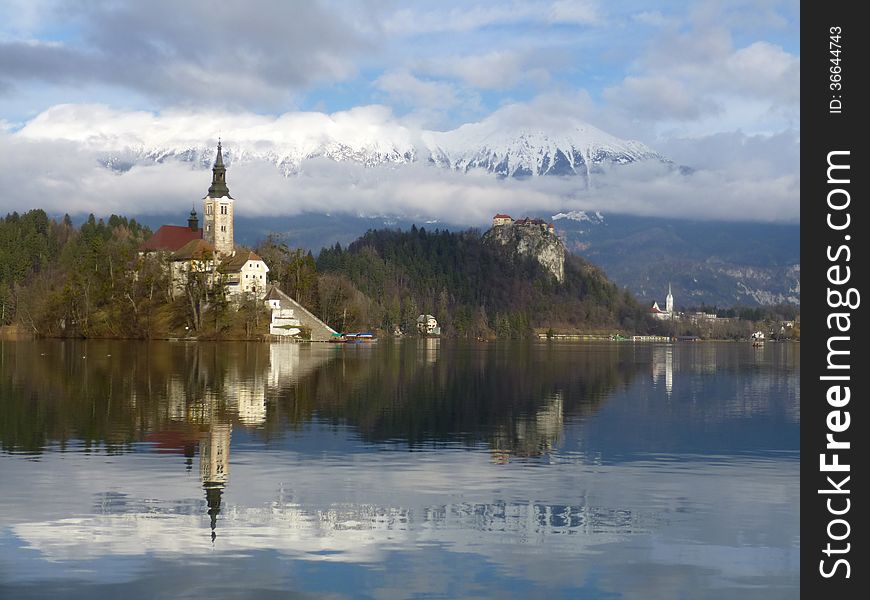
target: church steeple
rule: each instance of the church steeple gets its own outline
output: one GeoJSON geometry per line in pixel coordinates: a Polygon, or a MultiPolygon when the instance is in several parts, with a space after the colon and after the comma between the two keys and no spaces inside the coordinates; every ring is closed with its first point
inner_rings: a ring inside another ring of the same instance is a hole
{"type": "Polygon", "coordinates": [[[226,168],[223,161],[221,140],[219,140],[215,162],[213,168],[213,179],[207,195],[204,199],[203,213],[204,217],[203,239],[212,245],[217,257],[222,258],[233,255],[235,251],[233,225],[234,199],[230,196],[226,181],[226,168]]]}
{"type": "Polygon", "coordinates": [[[212,198],[217,198],[226,197],[231,198],[226,182],[226,169],[223,162],[221,141],[219,140],[216,159],[213,168],[213,179],[211,185],[208,190],[208,196],[212,198]]]}
{"type": "Polygon", "coordinates": [[[189,215],[188,222],[188,226],[190,230],[195,231],[199,230],[198,217],[193,205],[189,215]]]}
{"type": "Polygon", "coordinates": [[[671,288],[671,283],[669,282],[668,294],[666,298],[666,312],[673,314],[674,308],[674,301],[671,288]]]}

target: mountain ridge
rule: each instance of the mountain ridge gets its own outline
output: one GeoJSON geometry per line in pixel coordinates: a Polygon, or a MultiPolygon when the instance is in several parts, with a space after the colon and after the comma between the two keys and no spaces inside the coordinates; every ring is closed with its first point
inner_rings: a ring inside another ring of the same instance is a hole
{"type": "MultiPolygon", "coordinates": [[[[481,170],[503,177],[533,177],[547,175],[577,175],[589,182],[592,176],[606,167],[650,160],[671,164],[668,159],[640,141],[619,138],[579,119],[569,118],[546,122],[507,123],[492,115],[477,123],[467,123],[448,131],[416,130],[389,119],[375,108],[331,115],[321,113],[292,113],[269,122],[238,122],[223,134],[224,157],[227,164],[261,161],[273,164],[287,177],[303,170],[305,161],[319,159],[357,163],[368,167],[422,163],[462,172],[481,170]]],[[[104,107],[90,107],[89,119],[82,119],[83,106],[59,105],[46,111],[25,125],[18,134],[25,138],[65,140],[96,150],[105,166],[122,172],[140,161],[162,162],[175,159],[208,168],[214,158],[213,124],[210,134],[202,122],[185,124],[185,117],[171,115],[161,119],[146,113],[123,119],[104,107]]]]}

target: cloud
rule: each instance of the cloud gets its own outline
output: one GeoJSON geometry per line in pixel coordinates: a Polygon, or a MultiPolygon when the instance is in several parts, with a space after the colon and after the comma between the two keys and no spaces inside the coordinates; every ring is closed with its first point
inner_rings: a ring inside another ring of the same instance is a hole
{"type": "MultiPolygon", "coordinates": [[[[591,190],[581,190],[576,179],[568,177],[537,177],[526,180],[500,179],[482,172],[464,173],[432,166],[423,159],[401,165],[425,133],[399,121],[386,107],[371,106],[337,113],[289,113],[275,117],[252,114],[180,111],[163,114],[115,111],[107,107],[65,106],[47,111],[16,132],[0,132],[0,185],[7,192],[0,201],[2,211],[42,207],[52,213],[182,214],[204,195],[210,178],[204,164],[164,158],[172,149],[202,150],[209,161],[216,127],[231,139],[229,185],[239,203],[239,213],[252,216],[291,215],[306,212],[398,215],[463,225],[483,224],[497,211],[541,214],[568,209],[693,218],[797,222],[799,218],[799,178],[795,167],[799,149],[796,133],[771,136],[734,134],[678,139],[665,146],[679,163],[697,167],[692,175],[683,175],[669,165],[654,163],[616,166],[594,176],[591,190]],[[371,152],[396,152],[395,161],[375,168],[354,160],[371,152]],[[105,167],[108,157],[130,157],[133,167],[120,173],[105,167]],[[346,158],[339,162],[310,153],[324,145],[346,158]],[[294,164],[293,175],[285,178],[281,165],[294,164]],[[232,154],[234,143],[251,154],[232,154]]],[[[563,128],[582,98],[549,96],[531,103],[508,105],[467,131],[516,131],[530,126],[563,128]]]]}
{"type": "Polygon", "coordinates": [[[216,3],[205,0],[186,2],[184,11],[179,11],[176,1],[156,0],[146,3],[97,1],[56,6],[53,17],[67,29],[69,41],[56,45],[0,39],[0,80],[86,84],[92,82],[121,86],[165,101],[206,103],[232,106],[282,103],[312,83],[348,78],[356,72],[354,56],[370,47],[370,41],[363,38],[353,26],[345,22],[340,12],[330,10],[320,2],[288,3],[277,0],[256,3],[259,18],[251,19],[251,3],[237,0],[216,3]]]}
{"type": "Polygon", "coordinates": [[[550,69],[564,67],[570,59],[570,53],[550,49],[501,49],[479,54],[469,54],[430,58],[420,61],[417,67],[421,71],[438,76],[455,78],[467,85],[479,89],[492,90],[509,89],[526,82],[539,86],[546,84],[551,78],[550,69]]]}
{"type": "Polygon", "coordinates": [[[454,107],[459,103],[456,87],[449,83],[437,81],[430,81],[419,79],[405,70],[388,72],[379,77],[374,83],[375,87],[386,93],[398,103],[426,109],[434,108],[444,110],[454,107]]]}
{"type": "Polygon", "coordinates": [[[641,116],[649,120],[668,119],[694,119],[707,112],[717,112],[716,104],[711,102],[705,103],[700,102],[695,93],[680,81],[661,76],[651,77],[626,77],[620,86],[606,89],[603,94],[604,98],[613,105],[622,108],[636,117],[641,116]]]}
{"type": "Polygon", "coordinates": [[[799,126],[800,59],[780,46],[764,41],[757,41],[735,49],[730,32],[717,25],[675,33],[671,27],[658,38],[634,68],[635,73],[629,74],[618,84],[605,88],[602,95],[611,109],[633,123],[651,127],[660,135],[705,135],[737,129],[770,133],[799,126]]]}
{"type": "Polygon", "coordinates": [[[399,9],[384,20],[383,27],[386,32],[405,36],[449,32],[468,32],[488,27],[513,25],[523,23],[580,25],[591,25],[600,21],[596,3],[588,0],[558,0],[554,2],[534,2],[486,3],[470,4],[466,2],[456,3],[444,3],[438,9],[422,12],[410,9],[399,9]]]}

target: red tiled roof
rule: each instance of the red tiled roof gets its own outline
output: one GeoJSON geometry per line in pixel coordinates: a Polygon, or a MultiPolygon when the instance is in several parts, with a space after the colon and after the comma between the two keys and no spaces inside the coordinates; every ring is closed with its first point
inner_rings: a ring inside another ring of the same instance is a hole
{"type": "Polygon", "coordinates": [[[505,214],[498,213],[500,214],[496,214],[493,218],[506,218],[511,219],[513,218],[509,215],[505,214]]]}
{"type": "Polygon", "coordinates": [[[162,225],[140,248],[141,251],[162,251],[175,252],[181,248],[190,241],[202,238],[202,229],[192,230],[188,227],[168,225],[162,225]]]}
{"type": "Polygon", "coordinates": [[[185,261],[193,259],[201,260],[214,258],[214,247],[209,243],[202,239],[193,239],[174,252],[171,259],[174,261],[185,261]]]}
{"type": "Polygon", "coordinates": [[[234,256],[228,258],[223,261],[219,268],[220,271],[226,273],[232,273],[239,272],[248,261],[262,261],[262,258],[252,251],[243,249],[237,251],[234,256]]]}

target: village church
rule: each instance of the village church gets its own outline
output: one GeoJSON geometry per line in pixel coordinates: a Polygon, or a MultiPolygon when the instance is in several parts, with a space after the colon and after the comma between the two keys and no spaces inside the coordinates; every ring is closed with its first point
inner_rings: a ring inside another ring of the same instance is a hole
{"type": "Polygon", "coordinates": [[[263,299],[267,292],[267,274],[269,270],[264,261],[252,251],[237,247],[234,242],[234,199],[230,194],[226,180],[226,168],[223,161],[222,148],[219,140],[216,158],[212,169],[213,177],[207,194],[203,199],[204,228],[199,227],[199,221],[195,208],[190,211],[187,226],[163,225],[140,247],[141,254],[156,253],[162,254],[168,261],[173,296],[183,292],[190,272],[204,273],[210,285],[224,283],[228,297],[237,300],[248,293],[259,299],[263,299]]]}

